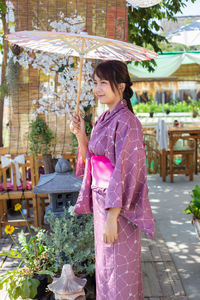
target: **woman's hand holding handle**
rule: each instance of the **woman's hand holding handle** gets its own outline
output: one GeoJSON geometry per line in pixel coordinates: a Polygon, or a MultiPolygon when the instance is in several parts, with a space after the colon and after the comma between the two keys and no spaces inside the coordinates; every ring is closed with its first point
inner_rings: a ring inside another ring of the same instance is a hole
{"type": "Polygon", "coordinates": [[[85,125],[83,117],[82,119],[80,112],[77,116],[77,114],[73,115],[72,119],[70,123],[70,128],[71,132],[75,134],[77,137],[78,139],[78,136],[85,135],[85,125]]]}
{"type": "Polygon", "coordinates": [[[82,157],[84,160],[86,159],[86,155],[87,151],[88,141],[85,131],[85,124],[84,120],[81,115],[80,112],[77,116],[77,114],[73,116],[71,121],[70,124],[70,131],[76,135],[80,149],[82,157]]]}

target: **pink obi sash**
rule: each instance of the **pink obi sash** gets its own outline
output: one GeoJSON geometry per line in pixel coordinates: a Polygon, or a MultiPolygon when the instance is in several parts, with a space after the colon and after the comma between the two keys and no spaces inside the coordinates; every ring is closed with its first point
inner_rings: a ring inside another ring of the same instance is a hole
{"type": "Polygon", "coordinates": [[[105,156],[91,155],[92,177],[92,186],[97,187],[104,188],[108,188],[110,179],[112,175],[114,168],[109,159],[105,156]]]}

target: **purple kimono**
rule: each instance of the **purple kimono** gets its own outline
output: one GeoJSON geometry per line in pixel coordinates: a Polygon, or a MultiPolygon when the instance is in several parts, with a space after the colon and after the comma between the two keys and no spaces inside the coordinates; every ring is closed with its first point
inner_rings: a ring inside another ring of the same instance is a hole
{"type": "MultiPolygon", "coordinates": [[[[82,186],[76,205],[75,210],[77,214],[94,213],[95,249],[96,272],[97,294],[97,300],[125,300],[129,299],[144,300],[142,281],[141,258],[141,234],[140,230],[144,231],[149,237],[154,238],[154,223],[151,209],[148,198],[148,192],[146,170],[146,157],[143,145],[142,130],[141,124],[134,114],[128,109],[126,100],[122,100],[114,109],[112,112],[107,111],[100,116],[93,129],[91,140],[89,141],[84,175],[82,186]],[[103,187],[98,185],[92,178],[91,159],[92,155],[99,156],[104,156],[109,160],[113,167],[113,171],[108,184],[103,187]],[[120,207],[121,211],[118,220],[118,238],[113,244],[107,244],[103,242],[103,229],[107,214],[108,209],[114,207],[120,207]]],[[[78,174],[80,177],[84,162],[79,160],[78,167],[78,174]]]]}

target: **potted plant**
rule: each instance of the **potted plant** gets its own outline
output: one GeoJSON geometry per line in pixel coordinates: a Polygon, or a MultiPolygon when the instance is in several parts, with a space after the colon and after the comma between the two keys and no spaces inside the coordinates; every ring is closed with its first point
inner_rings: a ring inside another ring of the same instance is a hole
{"type": "Polygon", "coordinates": [[[152,94],[151,93],[149,100],[149,112],[151,119],[153,117],[154,113],[155,112],[157,107],[157,103],[155,102],[152,94]]]}
{"type": "Polygon", "coordinates": [[[193,99],[190,97],[188,97],[189,102],[192,108],[192,114],[193,118],[196,118],[198,116],[198,112],[197,105],[198,107],[198,102],[193,99]]]}
{"type": "Polygon", "coordinates": [[[154,102],[152,102],[149,107],[150,112],[149,113],[150,117],[152,118],[154,114],[155,111],[156,113],[157,104],[154,102]]]}
{"type": "Polygon", "coordinates": [[[192,191],[192,196],[191,194],[192,199],[189,204],[184,211],[184,212],[188,214],[192,214],[193,216],[192,223],[195,227],[195,230],[199,238],[200,238],[200,186],[198,185],[196,185],[194,189],[192,191]]]}
{"type": "MultiPolygon", "coordinates": [[[[17,268],[0,275],[0,289],[6,288],[7,291],[11,300],[16,300],[19,296],[23,299],[29,298],[34,299],[38,298],[41,299],[45,295],[45,291],[48,284],[51,280],[50,276],[54,276],[56,271],[54,267],[54,263],[49,255],[48,250],[43,241],[43,237],[45,230],[34,228],[35,234],[32,233],[29,225],[27,221],[29,233],[29,238],[23,230],[19,233],[16,240],[12,235],[15,229],[14,226],[7,225],[5,229],[6,234],[9,234],[14,244],[14,249],[11,249],[8,251],[0,253],[0,255],[7,256],[19,260],[19,264],[17,268]]],[[[26,220],[22,212],[20,203],[15,205],[15,210],[20,211],[24,219],[26,220]]]]}
{"type": "Polygon", "coordinates": [[[192,108],[192,114],[193,118],[195,118],[199,115],[198,112],[198,111],[195,105],[193,105],[192,108]]]}
{"type": "Polygon", "coordinates": [[[60,273],[64,264],[68,264],[72,265],[73,271],[78,277],[87,278],[87,283],[85,288],[86,292],[87,299],[95,299],[95,266],[94,243],[93,220],[92,214],[82,215],[76,215],[74,212],[74,207],[69,205],[69,208],[64,210],[63,214],[59,218],[54,215],[52,211],[48,213],[47,220],[50,227],[50,231],[44,233],[43,240],[48,250],[49,255],[51,255],[51,261],[54,261],[54,269],[57,269],[58,273],[60,273]]]}
{"type": "Polygon", "coordinates": [[[37,118],[37,119],[31,122],[29,126],[30,129],[28,134],[28,138],[30,150],[33,155],[37,156],[40,154],[42,154],[44,162],[44,166],[45,172],[46,174],[55,172],[54,171],[54,169],[51,154],[52,150],[55,145],[56,141],[56,139],[53,132],[48,126],[43,119],[39,118],[37,118]]]}

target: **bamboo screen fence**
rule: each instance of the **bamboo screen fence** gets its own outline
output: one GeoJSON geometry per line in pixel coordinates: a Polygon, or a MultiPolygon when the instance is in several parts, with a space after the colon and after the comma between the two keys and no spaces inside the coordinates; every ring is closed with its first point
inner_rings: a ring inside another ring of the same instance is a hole
{"type": "MultiPolygon", "coordinates": [[[[49,23],[52,21],[59,20],[59,15],[62,11],[66,17],[69,17],[77,11],[77,14],[85,18],[86,22],[85,27],[89,34],[96,35],[123,40],[127,40],[127,14],[126,1],[124,0],[42,0],[13,0],[15,20],[15,31],[39,29],[37,30],[51,30],[49,23]]],[[[48,82],[54,79],[45,75],[40,71],[34,69],[30,66],[28,70],[24,70],[21,66],[17,69],[10,65],[11,77],[8,100],[5,104],[4,111],[4,146],[7,147],[9,152],[14,153],[28,152],[27,133],[34,109],[32,102],[33,99],[39,99],[40,95],[40,82],[48,82]]],[[[72,137],[69,131],[69,119],[68,115],[57,116],[51,112],[46,119],[47,123],[53,130],[57,138],[57,144],[55,148],[55,153],[71,153],[72,149],[71,144],[72,137]]]]}

